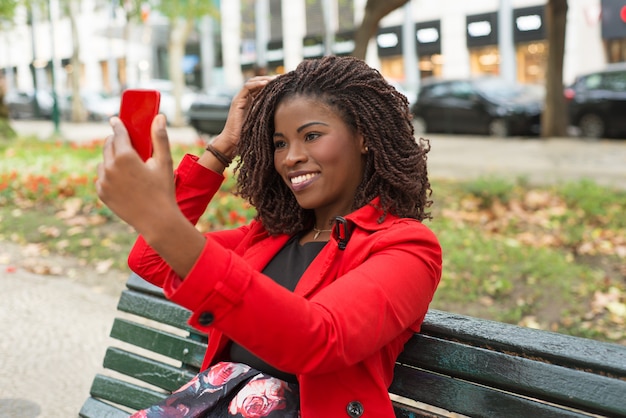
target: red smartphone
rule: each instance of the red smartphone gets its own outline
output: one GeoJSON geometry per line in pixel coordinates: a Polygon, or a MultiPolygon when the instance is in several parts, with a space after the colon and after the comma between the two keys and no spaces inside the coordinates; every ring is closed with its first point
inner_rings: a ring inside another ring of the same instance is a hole
{"type": "Polygon", "coordinates": [[[151,124],[154,118],[158,113],[160,104],[160,92],[156,90],[140,89],[127,89],[122,93],[119,117],[123,122],[129,134],[130,139],[133,146],[144,162],[152,156],[151,124]]]}

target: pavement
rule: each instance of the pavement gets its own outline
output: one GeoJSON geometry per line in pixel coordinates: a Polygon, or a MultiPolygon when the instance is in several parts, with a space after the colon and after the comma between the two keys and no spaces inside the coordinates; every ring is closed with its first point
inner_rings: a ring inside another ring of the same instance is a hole
{"type": "MultiPolygon", "coordinates": [[[[128,272],[98,272],[76,264],[74,260],[63,259],[47,254],[28,254],[28,249],[6,242],[0,242],[0,330],[0,418],[59,418],[76,417],[82,404],[87,397],[93,376],[102,369],[102,361],[106,348],[112,342],[108,336],[116,312],[116,306],[128,272]],[[35,274],[42,269],[25,268],[18,261],[30,257],[40,264],[63,267],[57,270],[46,268],[47,274],[35,274]]],[[[429,171],[432,178],[466,179],[494,174],[510,178],[522,177],[532,183],[560,182],[588,178],[603,184],[626,190],[626,140],[585,141],[578,138],[555,138],[544,140],[536,138],[500,138],[430,135],[432,149],[429,156],[429,171]]],[[[62,137],[77,142],[101,139],[110,134],[110,127],[105,123],[72,124],[62,123],[59,130],[62,137]]],[[[50,121],[17,121],[11,125],[22,135],[31,135],[47,140],[54,137],[55,129],[50,121]]],[[[199,139],[191,127],[169,129],[171,141],[192,144],[199,139]]]]}

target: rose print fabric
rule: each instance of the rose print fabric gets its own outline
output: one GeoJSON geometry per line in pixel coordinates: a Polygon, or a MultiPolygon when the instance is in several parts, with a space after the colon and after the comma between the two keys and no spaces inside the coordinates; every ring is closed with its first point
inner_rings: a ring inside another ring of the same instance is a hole
{"type": "Polygon", "coordinates": [[[265,374],[244,364],[229,362],[221,362],[198,374],[189,382],[161,402],[149,408],[136,412],[131,418],[224,418],[230,417],[245,418],[299,418],[299,389],[297,384],[289,383],[265,374]]]}

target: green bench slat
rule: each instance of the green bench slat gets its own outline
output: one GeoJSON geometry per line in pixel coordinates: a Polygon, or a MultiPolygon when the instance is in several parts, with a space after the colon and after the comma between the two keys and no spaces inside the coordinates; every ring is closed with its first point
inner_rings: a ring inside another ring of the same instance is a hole
{"type": "Polygon", "coordinates": [[[393,382],[389,392],[408,398],[416,398],[417,393],[420,402],[432,405],[446,410],[473,417],[497,418],[558,417],[589,417],[589,415],[575,412],[545,404],[504,392],[473,384],[462,380],[435,374],[413,368],[400,365],[396,365],[393,382]]]}
{"type": "Polygon", "coordinates": [[[79,417],[84,418],[128,418],[129,413],[106,403],[100,401],[93,398],[88,398],[83,405],[79,413],[79,417]]]}
{"type": "Polygon", "coordinates": [[[541,331],[513,325],[434,310],[429,310],[422,327],[422,333],[477,346],[487,347],[492,350],[507,352],[514,352],[528,358],[539,358],[551,363],[558,364],[568,367],[593,370],[595,373],[608,375],[626,379],[626,346],[577,337],[546,331],[541,331]]]}
{"type": "Polygon", "coordinates": [[[187,323],[190,313],[188,310],[167,300],[144,294],[130,290],[124,290],[121,295],[118,305],[118,310],[136,315],[181,329],[188,330],[192,329],[187,323]]]}
{"type": "Polygon", "coordinates": [[[116,318],[113,325],[110,335],[111,337],[165,356],[195,367],[199,369],[201,367],[206,348],[206,343],[196,341],[147,326],[124,319],[116,318]]]}
{"type": "Polygon", "coordinates": [[[101,399],[137,410],[143,409],[159,402],[167,396],[163,393],[135,385],[131,383],[104,375],[98,374],[93,381],[90,393],[92,397],[101,399]]]}
{"type": "Polygon", "coordinates": [[[177,389],[189,381],[198,371],[184,369],[157,361],[149,358],[114,347],[109,347],[106,352],[104,362],[104,367],[127,375],[171,392],[177,389]]]}
{"type": "Polygon", "coordinates": [[[126,286],[129,289],[161,298],[166,299],[161,288],[156,286],[145,280],[132,271],[127,281],[126,286]]]}
{"type": "Polygon", "coordinates": [[[435,412],[423,410],[405,406],[394,404],[394,412],[396,418],[415,418],[419,417],[438,418],[449,418],[449,414],[445,414],[443,415],[435,412]]]}
{"type": "Polygon", "coordinates": [[[509,390],[520,394],[585,410],[606,414],[625,412],[626,381],[618,381],[599,375],[492,351],[477,347],[473,347],[424,335],[417,335],[407,345],[399,360],[415,366],[504,390],[509,390]]]}

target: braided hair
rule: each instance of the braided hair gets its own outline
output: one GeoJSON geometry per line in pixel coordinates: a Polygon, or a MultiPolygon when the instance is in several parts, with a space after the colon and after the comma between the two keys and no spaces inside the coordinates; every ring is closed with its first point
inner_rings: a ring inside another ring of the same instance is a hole
{"type": "Polygon", "coordinates": [[[362,181],[355,193],[353,210],[368,204],[378,196],[383,215],[378,221],[382,222],[387,213],[419,220],[431,219],[431,214],[425,210],[433,203],[430,199],[432,192],[427,173],[427,154],[430,149],[429,140],[421,138],[416,141],[407,99],[386,81],[379,72],[357,58],[328,56],[320,59],[302,61],[295,70],[279,76],[268,83],[254,100],[243,125],[238,151],[240,158],[235,170],[237,177],[237,194],[249,201],[257,209],[257,217],[271,234],[287,233],[292,234],[313,227],[315,219],[313,211],[301,208],[292,193],[274,167],[274,148],[273,141],[275,112],[280,102],[296,95],[319,100],[334,108],[349,127],[362,135],[368,149],[362,181]]]}

